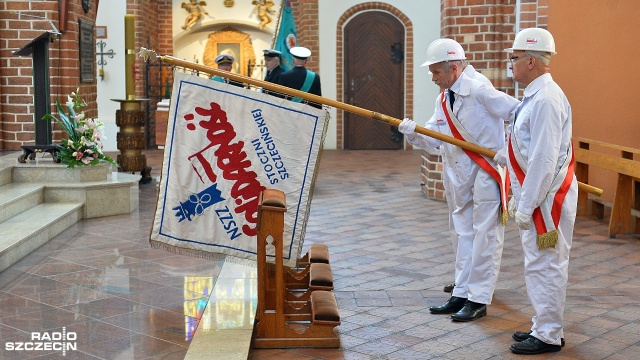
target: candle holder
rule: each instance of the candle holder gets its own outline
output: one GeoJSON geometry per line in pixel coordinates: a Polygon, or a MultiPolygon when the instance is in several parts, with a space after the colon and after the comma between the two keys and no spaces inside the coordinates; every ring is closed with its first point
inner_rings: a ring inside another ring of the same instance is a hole
{"type": "Polygon", "coordinates": [[[116,124],[120,130],[117,134],[117,147],[120,153],[117,157],[117,161],[120,165],[121,171],[128,172],[140,171],[142,177],[140,181],[143,184],[151,181],[150,173],[152,168],[146,165],[146,156],[140,152],[146,147],[146,137],[142,129],[146,124],[146,115],[142,106],[143,102],[149,101],[149,99],[136,99],[134,71],[135,63],[135,17],[131,14],[125,14],[125,69],[126,91],[126,99],[110,99],[120,103],[120,109],[116,111],[116,124]]]}
{"type": "Polygon", "coordinates": [[[117,134],[117,147],[120,153],[117,157],[117,161],[120,166],[122,172],[134,172],[139,171],[142,177],[140,183],[147,183],[152,180],[150,176],[151,168],[146,165],[146,156],[140,152],[146,147],[146,138],[145,134],[142,130],[145,125],[146,115],[142,106],[143,102],[149,101],[149,99],[136,99],[134,100],[110,99],[120,103],[120,109],[116,111],[116,124],[120,130],[117,134]]]}

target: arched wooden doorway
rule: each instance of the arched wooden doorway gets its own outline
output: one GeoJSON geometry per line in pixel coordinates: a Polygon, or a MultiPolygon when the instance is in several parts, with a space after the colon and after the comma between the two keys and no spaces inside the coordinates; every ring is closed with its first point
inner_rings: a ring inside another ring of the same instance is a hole
{"type": "MultiPolygon", "coordinates": [[[[344,30],[345,61],[344,66],[344,101],[350,104],[399,118],[404,117],[405,62],[404,58],[405,40],[405,30],[402,23],[389,13],[376,11],[357,14],[346,26],[344,30]]],[[[352,150],[370,150],[403,149],[403,136],[398,132],[397,128],[381,122],[350,113],[345,113],[344,132],[344,148],[352,150]]]]}

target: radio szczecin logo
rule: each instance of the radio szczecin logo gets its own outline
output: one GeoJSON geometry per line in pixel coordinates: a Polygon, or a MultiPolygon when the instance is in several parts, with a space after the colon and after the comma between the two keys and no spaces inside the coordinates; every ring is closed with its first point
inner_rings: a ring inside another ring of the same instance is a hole
{"type": "Polygon", "coordinates": [[[64,326],[61,332],[31,332],[31,337],[30,341],[21,342],[17,341],[5,343],[5,350],[10,351],[62,351],[63,356],[66,356],[67,351],[72,350],[77,350],[77,333],[73,332],[66,332],[66,328],[64,326]]]}

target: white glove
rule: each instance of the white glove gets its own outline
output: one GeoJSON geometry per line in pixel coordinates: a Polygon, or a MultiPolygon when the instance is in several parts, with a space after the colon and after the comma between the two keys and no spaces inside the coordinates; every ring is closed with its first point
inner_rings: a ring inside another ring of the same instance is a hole
{"type": "Polygon", "coordinates": [[[402,122],[399,124],[398,129],[399,132],[405,135],[410,135],[414,133],[415,133],[416,123],[416,122],[408,118],[404,118],[402,122]]]}
{"type": "Polygon", "coordinates": [[[508,213],[510,217],[515,218],[516,208],[515,198],[512,196],[509,201],[508,204],[508,213]]]}
{"type": "Polygon", "coordinates": [[[533,222],[532,219],[531,215],[527,215],[519,211],[517,211],[515,215],[515,220],[518,227],[522,230],[527,230],[531,228],[533,222]]]}
{"type": "Polygon", "coordinates": [[[493,158],[495,162],[499,165],[503,167],[505,167],[507,166],[506,147],[503,147],[503,148],[499,150],[493,158]]]}

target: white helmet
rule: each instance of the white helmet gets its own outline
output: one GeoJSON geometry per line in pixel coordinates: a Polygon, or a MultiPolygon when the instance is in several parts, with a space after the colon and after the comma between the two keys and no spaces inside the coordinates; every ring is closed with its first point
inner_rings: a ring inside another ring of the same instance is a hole
{"type": "Polygon", "coordinates": [[[466,59],[464,51],[461,45],[453,39],[442,38],[444,39],[437,39],[430,44],[427,51],[427,61],[420,66],[424,67],[433,64],[445,61],[458,60],[462,60],[466,59]]]}
{"type": "Polygon", "coordinates": [[[512,47],[505,49],[506,52],[511,53],[515,50],[548,52],[552,55],[556,55],[555,48],[555,43],[553,37],[550,32],[545,29],[539,28],[528,28],[520,31],[515,38],[512,47]]]}

